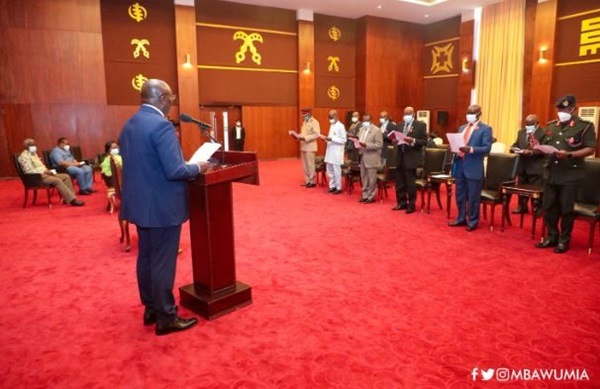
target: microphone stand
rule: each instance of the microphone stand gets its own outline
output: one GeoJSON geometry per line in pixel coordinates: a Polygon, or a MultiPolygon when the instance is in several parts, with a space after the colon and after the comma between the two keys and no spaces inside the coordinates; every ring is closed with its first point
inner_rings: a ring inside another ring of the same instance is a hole
{"type": "MultiPolygon", "coordinates": [[[[211,135],[209,131],[209,127],[199,123],[197,123],[203,133],[209,137],[213,142],[218,143],[216,139],[211,135]]],[[[221,144],[221,166],[226,168],[227,164],[225,162],[225,153],[224,146],[225,145],[221,144]]]]}

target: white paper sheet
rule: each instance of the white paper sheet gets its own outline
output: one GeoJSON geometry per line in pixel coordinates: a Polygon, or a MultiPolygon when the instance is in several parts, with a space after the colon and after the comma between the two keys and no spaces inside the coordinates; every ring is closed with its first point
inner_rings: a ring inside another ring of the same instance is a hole
{"type": "Polygon", "coordinates": [[[451,149],[451,151],[455,153],[459,153],[461,147],[465,147],[464,139],[464,135],[461,133],[447,133],[446,135],[448,139],[451,149]]]}
{"type": "Polygon", "coordinates": [[[547,154],[552,154],[558,151],[554,146],[548,145],[538,145],[533,148],[547,154]]]}
{"type": "Polygon", "coordinates": [[[196,151],[189,161],[190,164],[196,164],[200,162],[205,162],[221,147],[221,143],[214,143],[206,142],[196,151]]]}

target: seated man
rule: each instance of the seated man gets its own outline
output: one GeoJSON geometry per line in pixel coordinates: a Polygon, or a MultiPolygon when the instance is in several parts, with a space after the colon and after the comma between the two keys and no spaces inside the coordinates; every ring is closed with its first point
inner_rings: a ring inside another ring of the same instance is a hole
{"type": "Polygon", "coordinates": [[[91,167],[82,162],[75,160],[70,151],[69,139],[62,137],[58,139],[57,146],[53,148],[50,154],[50,160],[53,168],[61,166],[65,168],[71,176],[76,178],[79,188],[79,195],[88,195],[95,192],[92,188],[93,176],[92,177],[93,171],[91,167]]]}
{"type": "Polygon", "coordinates": [[[59,174],[47,169],[37,154],[37,150],[34,139],[27,138],[24,142],[24,146],[25,150],[18,156],[18,161],[21,167],[26,174],[41,174],[43,182],[55,187],[59,192],[64,202],[71,204],[73,206],[81,206],[85,204],[76,198],[70,177],[66,174],[59,174]]]}

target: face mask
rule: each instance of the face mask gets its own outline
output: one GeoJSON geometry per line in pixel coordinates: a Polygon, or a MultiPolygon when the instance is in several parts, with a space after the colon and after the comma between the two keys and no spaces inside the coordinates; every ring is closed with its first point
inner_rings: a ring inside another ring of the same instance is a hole
{"type": "Polygon", "coordinates": [[[308,122],[310,118],[310,115],[304,115],[303,117],[306,122],[308,122]]]}
{"type": "Polygon", "coordinates": [[[466,117],[467,122],[472,124],[476,122],[477,120],[477,115],[475,114],[467,114],[466,117]]]}
{"type": "Polygon", "coordinates": [[[119,153],[119,148],[114,148],[110,150],[110,153],[113,155],[118,155],[119,153]]]}
{"type": "Polygon", "coordinates": [[[535,131],[535,125],[526,125],[525,128],[527,133],[531,133],[535,131]]]}
{"type": "Polygon", "coordinates": [[[35,154],[37,150],[37,147],[35,146],[30,146],[29,145],[28,150],[31,154],[35,154]]]}
{"type": "Polygon", "coordinates": [[[332,118],[328,120],[331,122],[329,123],[333,124],[337,121],[336,120],[332,118]]]}
{"type": "Polygon", "coordinates": [[[405,123],[410,123],[413,119],[412,115],[405,115],[404,114],[403,119],[405,123]]]}
{"type": "Polygon", "coordinates": [[[363,123],[362,121],[362,126],[364,127],[368,127],[370,126],[370,122],[368,121],[364,121],[363,123]]]}
{"type": "Polygon", "coordinates": [[[384,118],[380,118],[380,123],[383,124],[388,120],[384,118]]]}
{"type": "Polygon", "coordinates": [[[66,151],[69,151],[70,149],[70,145],[66,145],[64,147],[63,145],[63,149],[66,151]]]}
{"type": "Polygon", "coordinates": [[[358,122],[360,120],[356,117],[352,117],[351,121],[354,123],[358,122]]]}
{"type": "Polygon", "coordinates": [[[557,112],[559,120],[561,123],[566,122],[570,120],[572,115],[570,113],[564,112],[557,112]]]}

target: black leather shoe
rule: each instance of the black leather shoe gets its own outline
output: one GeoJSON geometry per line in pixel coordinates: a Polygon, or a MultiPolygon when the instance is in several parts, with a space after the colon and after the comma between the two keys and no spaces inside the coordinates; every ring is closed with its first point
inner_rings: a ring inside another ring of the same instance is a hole
{"type": "Polygon", "coordinates": [[[461,221],[455,220],[453,221],[448,223],[448,226],[452,227],[465,226],[467,225],[466,221],[461,221]]]}
{"type": "Polygon", "coordinates": [[[304,184],[300,184],[300,186],[305,187],[309,184],[307,183],[302,183],[304,184]]]}
{"type": "Polygon", "coordinates": [[[157,315],[155,312],[151,311],[145,311],[144,313],[143,320],[143,324],[146,326],[156,324],[157,320],[157,315]]]}
{"type": "Polygon", "coordinates": [[[309,183],[304,186],[307,188],[312,188],[317,186],[317,185],[313,183],[309,183]]]}
{"type": "Polygon", "coordinates": [[[71,206],[83,206],[85,203],[84,202],[77,199],[73,199],[70,203],[71,206]]]}
{"type": "Polygon", "coordinates": [[[477,225],[472,225],[474,226],[467,226],[466,231],[470,232],[475,230],[477,229],[477,225]]]}
{"type": "Polygon", "coordinates": [[[193,318],[185,319],[177,317],[174,321],[168,324],[157,324],[156,327],[155,334],[158,336],[166,335],[175,332],[183,331],[188,329],[196,325],[198,321],[197,318],[193,318]]]}
{"type": "Polygon", "coordinates": [[[375,203],[375,200],[373,199],[368,199],[363,202],[365,204],[375,203]]]}
{"type": "Polygon", "coordinates": [[[88,194],[92,194],[97,192],[97,190],[93,189],[85,189],[84,191],[88,193],[88,194]]]}
{"type": "Polygon", "coordinates": [[[405,213],[407,214],[411,214],[415,212],[415,208],[407,208],[405,213]]]}
{"type": "Polygon", "coordinates": [[[558,243],[555,249],[554,248],[554,252],[560,254],[564,253],[569,250],[569,245],[565,243],[558,243]]]}
{"type": "Polygon", "coordinates": [[[343,193],[342,190],[338,189],[336,189],[336,190],[332,192],[332,194],[337,195],[343,193]]]}
{"type": "Polygon", "coordinates": [[[360,203],[364,203],[366,200],[367,199],[361,198],[361,199],[357,201],[360,203]]]}
{"type": "Polygon", "coordinates": [[[85,191],[86,190],[82,190],[77,193],[80,195],[91,195],[91,192],[85,191]]]}
{"type": "Polygon", "coordinates": [[[336,191],[336,188],[330,188],[328,191],[328,193],[332,193],[336,191]]]}
{"type": "Polygon", "coordinates": [[[391,209],[395,211],[403,210],[407,209],[407,206],[405,205],[398,205],[395,207],[391,209]]]}
{"type": "Polygon", "coordinates": [[[547,239],[545,239],[541,242],[539,242],[535,244],[535,247],[538,248],[543,248],[556,247],[558,242],[547,239]]]}
{"type": "Polygon", "coordinates": [[[526,214],[528,213],[528,209],[526,208],[522,209],[524,208],[518,208],[514,210],[513,209],[512,214],[526,214]]]}

